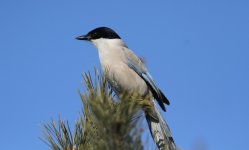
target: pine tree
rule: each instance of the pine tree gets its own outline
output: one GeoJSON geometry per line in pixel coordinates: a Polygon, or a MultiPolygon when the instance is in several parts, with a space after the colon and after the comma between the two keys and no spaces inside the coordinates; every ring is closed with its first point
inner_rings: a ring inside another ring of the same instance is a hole
{"type": "Polygon", "coordinates": [[[50,123],[44,124],[43,132],[44,137],[40,139],[45,142],[52,150],[140,150],[144,149],[141,137],[143,130],[141,127],[142,115],[141,109],[140,107],[143,102],[135,93],[124,93],[117,98],[107,83],[107,79],[95,69],[95,78],[92,80],[90,73],[85,73],[83,76],[87,92],[80,93],[83,106],[83,113],[75,124],[73,133],[70,128],[67,121],[63,121],[59,119],[57,123],[52,119],[50,123]]]}

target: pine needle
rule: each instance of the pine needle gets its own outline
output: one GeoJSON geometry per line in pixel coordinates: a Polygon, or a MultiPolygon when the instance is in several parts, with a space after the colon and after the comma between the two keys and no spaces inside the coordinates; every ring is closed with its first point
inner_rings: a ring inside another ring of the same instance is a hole
{"type": "Polygon", "coordinates": [[[44,136],[41,140],[47,144],[52,150],[122,150],[140,150],[144,149],[141,138],[143,130],[141,127],[141,105],[139,101],[139,97],[134,93],[123,93],[118,99],[113,93],[104,75],[99,73],[95,68],[94,80],[89,72],[84,74],[83,77],[87,91],[80,94],[83,106],[83,112],[75,124],[73,130],[71,130],[67,121],[63,121],[59,118],[56,124],[52,118],[50,123],[44,124],[42,131],[44,136]]]}

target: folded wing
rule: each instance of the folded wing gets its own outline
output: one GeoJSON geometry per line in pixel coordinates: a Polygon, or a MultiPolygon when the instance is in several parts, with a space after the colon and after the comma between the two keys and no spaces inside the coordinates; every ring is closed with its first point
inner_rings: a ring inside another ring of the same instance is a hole
{"type": "Polygon", "coordinates": [[[168,105],[170,104],[169,101],[159,88],[157,87],[150,74],[144,69],[138,66],[133,60],[128,58],[127,65],[133,70],[145,81],[147,85],[150,89],[152,93],[154,98],[156,99],[161,108],[165,111],[166,111],[165,107],[163,103],[167,104],[168,105]]]}

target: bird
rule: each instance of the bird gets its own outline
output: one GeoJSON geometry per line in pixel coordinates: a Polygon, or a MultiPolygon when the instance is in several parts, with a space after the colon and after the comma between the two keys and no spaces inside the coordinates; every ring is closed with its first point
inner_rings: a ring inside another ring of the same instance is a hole
{"type": "Polygon", "coordinates": [[[109,82],[113,91],[118,94],[124,92],[128,92],[137,91],[140,96],[145,97],[149,97],[150,106],[143,109],[152,137],[157,146],[159,150],[175,150],[176,146],[173,139],[169,128],[166,122],[162,116],[156,105],[155,99],[164,112],[166,111],[165,104],[169,106],[170,102],[164,94],[159,88],[153,79],[148,70],[142,59],[137,56],[126,44],[118,34],[112,29],[108,27],[98,27],[85,34],[86,35],[77,36],[76,39],[79,40],[89,41],[97,48],[101,65],[103,70],[108,70],[106,75],[109,82]]]}

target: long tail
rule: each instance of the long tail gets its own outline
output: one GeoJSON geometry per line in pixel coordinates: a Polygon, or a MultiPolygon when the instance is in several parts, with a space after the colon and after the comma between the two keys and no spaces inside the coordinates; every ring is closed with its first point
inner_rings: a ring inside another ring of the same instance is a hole
{"type": "Polygon", "coordinates": [[[146,119],[152,136],[159,150],[177,150],[177,149],[170,131],[169,127],[166,122],[163,118],[158,109],[153,99],[154,108],[156,109],[154,109],[159,121],[157,121],[154,119],[146,115],[146,119]]]}

